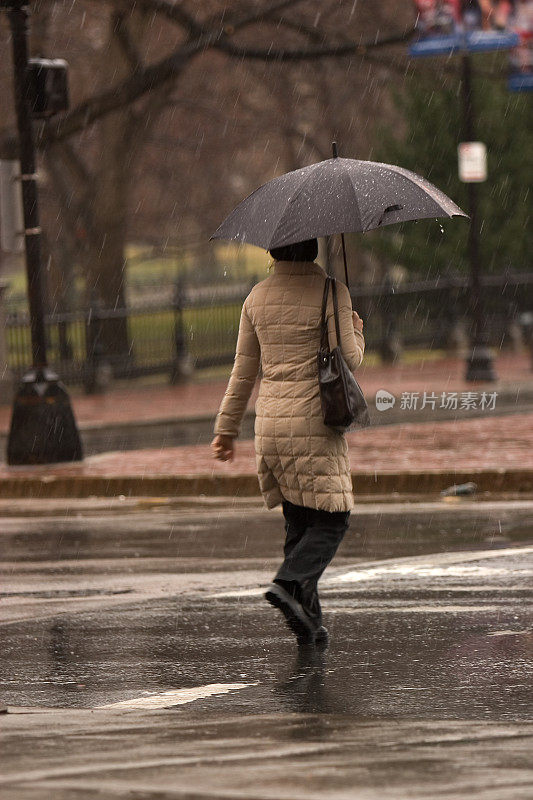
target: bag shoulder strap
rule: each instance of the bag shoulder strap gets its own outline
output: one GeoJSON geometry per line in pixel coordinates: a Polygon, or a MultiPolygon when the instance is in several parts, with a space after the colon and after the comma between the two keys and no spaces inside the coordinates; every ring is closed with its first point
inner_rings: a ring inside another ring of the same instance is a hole
{"type": "Polygon", "coordinates": [[[330,280],[328,275],[326,276],[323,293],[321,315],[321,336],[320,345],[322,350],[329,350],[328,331],[326,314],[328,293],[330,280]]]}
{"type": "Polygon", "coordinates": [[[333,301],[337,346],[340,348],[341,344],[339,318],[336,279],[331,276],[326,276],[323,295],[321,319],[321,349],[329,349],[329,342],[327,320],[326,311],[327,313],[327,303],[329,287],[331,283],[333,301]]]}
{"type": "Polygon", "coordinates": [[[331,278],[332,284],[333,303],[334,307],[335,325],[336,331],[337,345],[340,349],[341,345],[340,327],[338,307],[337,288],[336,278],[331,278]]]}

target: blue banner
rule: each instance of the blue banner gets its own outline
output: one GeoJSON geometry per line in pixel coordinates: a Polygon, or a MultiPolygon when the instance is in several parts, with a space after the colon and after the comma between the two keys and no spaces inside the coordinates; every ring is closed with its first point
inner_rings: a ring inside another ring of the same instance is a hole
{"type": "Polygon", "coordinates": [[[417,40],[410,45],[409,52],[411,56],[423,56],[446,55],[463,52],[474,53],[515,48],[520,42],[520,37],[512,24],[520,0],[414,0],[417,17],[416,26],[418,34],[417,40]]]}
{"type": "Polygon", "coordinates": [[[512,32],[495,32],[473,31],[444,36],[430,36],[422,38],[410,45],[409,54],[414,57],[441,55],[446,55],[463,52],[473,53],[512,49],[518,45],[520,41],[519,36],[512,32]]]}
{"type": "Polygon", "coordinates": [[[508,85],[509,89],[516,92],[533,91],[533,0],[413,0],[417,17],[416,21],[417,39],[409,46],[409,54],[414,57],[422,57],[468,53],[476,53],[500,50],[511,50],[508,85]]]}

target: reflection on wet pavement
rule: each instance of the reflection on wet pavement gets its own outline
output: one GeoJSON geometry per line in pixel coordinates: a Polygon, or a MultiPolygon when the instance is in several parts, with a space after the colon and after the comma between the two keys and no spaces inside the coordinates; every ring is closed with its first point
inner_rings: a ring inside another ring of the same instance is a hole
{"type": "Polygon", "coordinates": [[[352,516],[351,529],[334,564],[322,582],[322,597],[332,645],[326,652],[297,650],[292,637],[260,595],[282,550],[282,515],[246,509],[231,512],[165,511],[96,519],[5,520],[4,543],[5,601],[28,602],[27,619],[4,626],[3,658],[0,673],[3,702],[14,707],[92,708],[168,692],[193,691],[195,710],[245,714],[310,713],[343,715],[367,721],[377,718],[523,720],[531,717],[533,559],[531,506],[522,503],[451,508],[384,507],[360,509],[352,516]],[[176,582],[163,585],[159,595],[142,596],[138,587],[158,585],[159,576],[176,582]],[[237,687],[224,694],[206,692],[206,687],[221,684],[237,687]]]}
{"type": "Polygon", "coordinates": [[[443,585],[429,608],[428,585],[414,584],[404,575],[401,588],[375,581],[369,598],[364,592],[349,594],[338,577],[327,582],[324,603],[332,644],[327,652],[300,651],[260,597],[181,600],[168,599],[139,606],[68,616],[39,624],[23,623],[5,630],[2,679],[4,703],[26,706],[93,707],[151,693],[215,683],[258,683],[229,695],[195,702],[198,709],[216,706],[223,712],[257,713],[302,712],[345,714],[363,719],[394,717],[457,719],[527,719],[531,714],[531,665],[533,658],[531,547],[527,558],[523,552],[489,559],[496,568],[498,590],[482,600],[475,584],[471,598],[466,584],[459,602],[443,585]]]}
{"type": "Polygon", "coordinates": [[[533,506],[524,503],[474,504],[445,508],[436,503],[425,506],[367,506],[352,516],[350,533],[321,584],[322,603],[332,642],[327,650],[301,649],[261,595],[282,552],[282,517],[248,508],[229,512],[157,511],[101,517],[3,519],[0,534],[3,547],[1,698],[8,711],[4,718],[2,800],[86,797],[240,797],[249,800],[321,800],[325,797],[395,800],[438,796],[446,800],[528,800],[531,796],[533,621],[533,506]]]}

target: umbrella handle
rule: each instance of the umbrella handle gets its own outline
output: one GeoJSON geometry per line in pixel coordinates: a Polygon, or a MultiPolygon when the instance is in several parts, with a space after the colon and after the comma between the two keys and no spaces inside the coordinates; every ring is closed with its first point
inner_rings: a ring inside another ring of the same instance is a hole
{"type": "MultiPolygon", "coordinates": [[[[346,284],[349,290],[349,284],[347,267],[346,248],[345,244],[344,233],[341,233],[341,237],[343,257],[345,272],[346,284]]],[[[336,141],[332,141],[332,152],[333,158],[338,158],[338,154],[337,143],[336,141]]]]}

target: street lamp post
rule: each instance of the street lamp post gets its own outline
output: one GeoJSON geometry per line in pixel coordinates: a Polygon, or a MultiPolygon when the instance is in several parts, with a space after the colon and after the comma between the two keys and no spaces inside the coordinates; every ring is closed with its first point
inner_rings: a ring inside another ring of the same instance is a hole
{"type": "Polygon", "coordinates": [[[48,368],[44,312],[41,249],[41,231],[39,220],[34,144],[30,100],[32,86],[28,64],[28,4],[23,0],[0,0],[0,6],[7,9],[12,37],[14,92],[18,134],[23,210],[25,248],[31,335],[32,367],[23,377],[15,398],[8,442],[7,457],[9,465],[18,465],[82,460],[81,442],[67,392],[54,372],[48,368]]]}
{"type": "MultiPolygon", "coordinates": [[[[492,357],[488,344],[488,338],[486,329],[482,289],[480,278],[479,240],[480,236],[477,185],[473,182],[467,182],[470,221],[468,239],[468,249],[470,265],[470,287],[469,300],[470,316],[473,326],[470,352],[467,357],[465,377],[467,381],[493,381],[497,379],[494,371],[492,357]]],[[[475,140],[471,57],[466,52],[462,57],[462,91],[464,135],[466,142],[471,142],[475,140]]]]}

